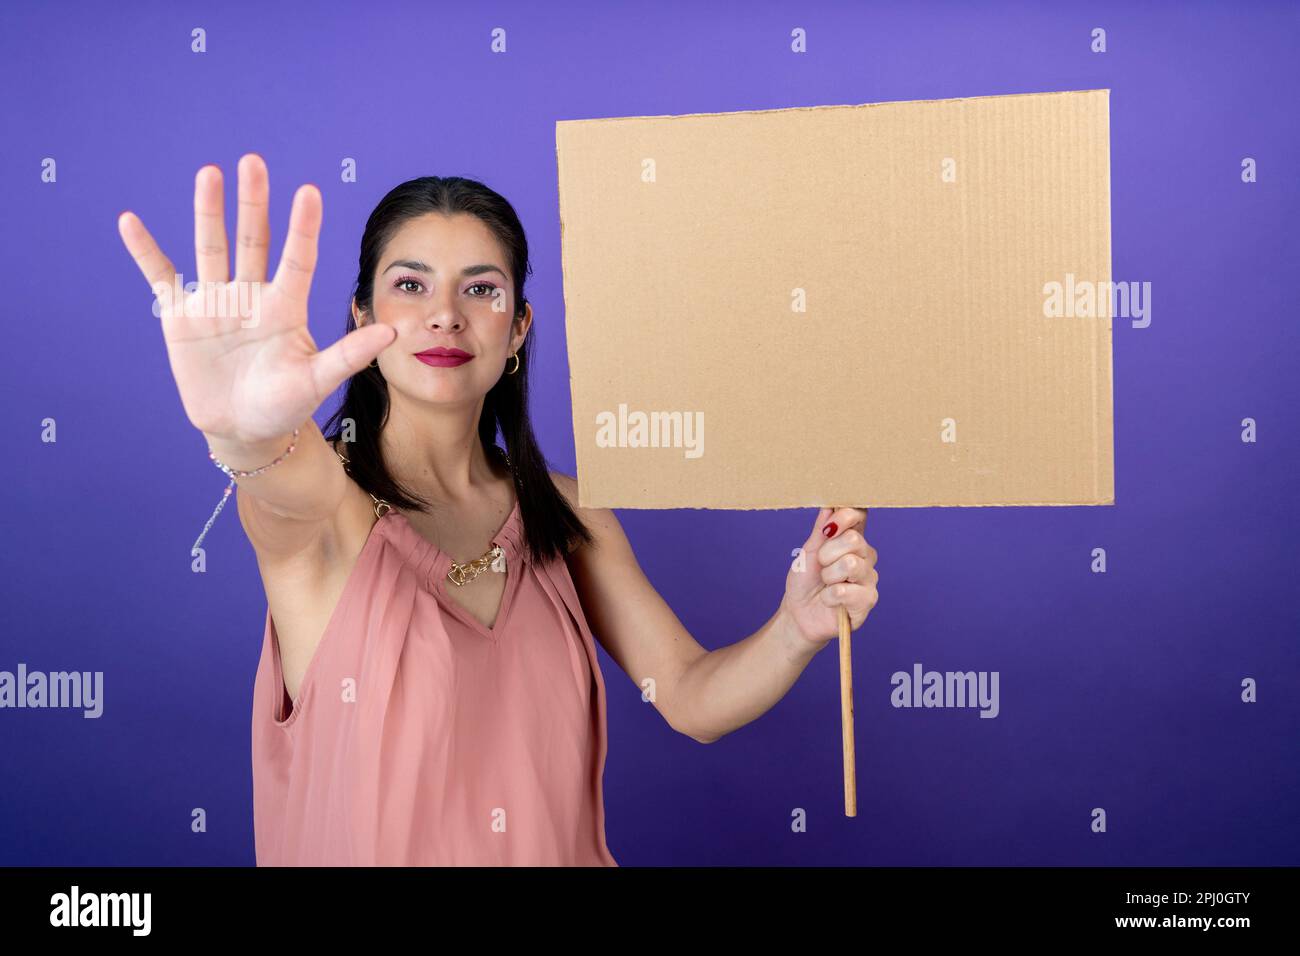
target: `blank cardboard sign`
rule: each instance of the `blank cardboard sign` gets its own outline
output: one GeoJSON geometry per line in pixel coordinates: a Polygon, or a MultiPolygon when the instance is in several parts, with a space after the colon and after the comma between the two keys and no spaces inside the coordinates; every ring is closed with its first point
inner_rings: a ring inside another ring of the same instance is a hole
{"type": "Polygon", "coordinates": [[[833,506],[863,507],[1114,504],[1108,90],[1089,91],[705,114],[559,121],[556,128],[565,302],[580,503],[584,507],[758,509],[833,506]]]}

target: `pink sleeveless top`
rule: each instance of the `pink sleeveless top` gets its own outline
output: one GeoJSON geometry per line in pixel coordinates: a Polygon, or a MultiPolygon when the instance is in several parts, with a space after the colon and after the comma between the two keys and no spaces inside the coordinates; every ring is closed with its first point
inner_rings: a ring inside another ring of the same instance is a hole
{"type": "Polygon", "coordinates": [[[392,509],[374,524],[302,681],[297,701],[290,702],[283,682],[278,642],[269,606],[253,695],[252,755],[256,860],[258,865],[443,865],[618,866],[605,842],[602,782],[607,743],[605,690],[592,637],[565,562],[557,557],[541,567],[526,551],[518,502],[493,542],[505,551],[507,581],[496,621],[490,630],[445,594],[450,559],[392,509]]]}

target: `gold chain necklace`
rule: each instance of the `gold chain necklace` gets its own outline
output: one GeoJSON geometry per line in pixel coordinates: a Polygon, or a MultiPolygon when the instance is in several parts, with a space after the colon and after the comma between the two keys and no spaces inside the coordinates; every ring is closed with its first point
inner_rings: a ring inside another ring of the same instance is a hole
{"type": "MultiPolygon", "coordinates": [[[[447,575],[448,580],[459,588],[476,577],[490,566],[499,571],[506,571],[505,553],[499,544],[493,544],[492,548],[479,558],[464,564],[452,560],[447,575]]],[[[377,517],[381,517],[392,509],[392,505],[370,493],[377,517]]],[[[334,448],[335,454],[343,464],[346,472],[349,460],[334,448]]],[[[496,446],[505,459],[506,465],[510,467],[509,457],[504,450],[496,446]]]]}
{"type": "Polygon", "coordinates": [[[500,545],[495,545],[482,556],[466,564],[460,564],[453,561],[446,577],[457,586],[462,586],[470,580],[472,580],[493,564],[498,561],[497,570],[505,571],[505,555],[500,545]]]}

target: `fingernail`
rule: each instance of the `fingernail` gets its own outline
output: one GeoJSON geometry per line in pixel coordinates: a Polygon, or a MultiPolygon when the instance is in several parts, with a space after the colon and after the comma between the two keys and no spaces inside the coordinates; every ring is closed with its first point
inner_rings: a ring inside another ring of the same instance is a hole
{"type": "Polygon", "coordinates": [[[823,535],[830,539],[832,537],[837,533],[838,527],[836,523],[832,521],[827,524],[823,529],[823,535]]]}

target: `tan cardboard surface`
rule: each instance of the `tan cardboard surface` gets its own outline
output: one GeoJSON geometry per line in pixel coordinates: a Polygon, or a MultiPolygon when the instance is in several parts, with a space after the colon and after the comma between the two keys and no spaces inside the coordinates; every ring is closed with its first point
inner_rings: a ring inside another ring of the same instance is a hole
{"type": "Polygon", "coordinates": [[[750,509],[837,506],[1077,505],[1114,503],[1111,337],[1108,90],[706,114],[560,121],[556,125],[565,302],[580,502],[585,507],[750,509]],[[1044,315],[1053,281],[1080,310],[1044,315]],[[1099,284],[1096,314],[1084,316],[1086,283],[1099,284]]]}

